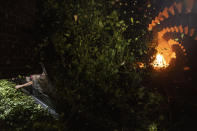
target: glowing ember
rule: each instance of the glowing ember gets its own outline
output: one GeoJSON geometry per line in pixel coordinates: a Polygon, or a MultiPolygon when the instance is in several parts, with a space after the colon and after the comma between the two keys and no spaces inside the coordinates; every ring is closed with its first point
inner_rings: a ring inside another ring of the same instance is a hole
{"type": "Polygon", "coordinates": [[[138,67],[141,68],[145,68],[145,64],[141,62],[137,62],[138,67]]]}
{"type": "Polygon", "coordinates": [[[190,70],[190,67],[186,67],[188,66],[184,67],[185,72],[186,71],[190,70]]]}
{"type": "Polygon", "coordinates": [[[152,64],[154,68],[158,69],[159,68],[165,68],[169,66],[169,64],[167,64],[163,56],[164,55],[162,55],[158,53],[156,56],[156,58],[152,64]]]}

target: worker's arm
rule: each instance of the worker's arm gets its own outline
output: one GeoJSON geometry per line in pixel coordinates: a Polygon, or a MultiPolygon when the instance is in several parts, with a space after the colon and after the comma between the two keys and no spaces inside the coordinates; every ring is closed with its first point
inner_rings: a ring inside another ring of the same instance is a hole
{"type": "Polygon", "coordinates": [[[31,80],[30,82],[20,85],[16,85],[15,88],[17,89],[28,86],[32,85],[33,83],[31,80]]]}

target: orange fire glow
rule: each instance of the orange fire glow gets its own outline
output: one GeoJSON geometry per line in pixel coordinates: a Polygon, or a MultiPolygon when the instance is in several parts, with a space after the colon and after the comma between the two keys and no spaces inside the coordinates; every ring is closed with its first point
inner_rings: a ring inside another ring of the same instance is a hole
{"type": "Polygon", "coordinates": [[[178,45],[178,42],[175,41],[171,39],[168,41],[167,41],[161,37],[158,37],[158,46],[156,48],[157,52],[156,57],[152,64],[152,65],[154,68],[155,69],[161,69],[166,68],[168,67],[170,63],[173,58],[176,58],[176,53],[172,50],[172,46],[174,45],[178,45]]]}
{"type": "Polygon", "coordinates": [[[137,62],[138,67],[141,68],[145,68],[145,64],[141,62],[137,62]]]}
{"type": "MultiPolygon", "coordinates": [[[[152,64],[154,68],[158,69],[161,68],[167,68],[173,58],[176,58],[176,54],[173,50],[173,46],[176,45],[178,45],[182,50],[185,56],[187,54],[186,50],[183,45],[176,41],[171,39],[167,41],[164,37],[165,34],[170,32],[183,33],[181,36],[188,35],[196,40],[197,40],[197,37],[196,32],[194,28],[191,28],[191,29],[187,26],[178,25],[178,26],[169,27],[165,27],[161,30],[157,32],[157,42],[158,44],[156,48],[157,52],[156,57],[152,64]]],[[[174,2],[171,6],[167,7],[166,7],[160,12],[159,13],[157,17],[156,16],[149,25],[148,28],[149,31],[153,30],[154,27],[161,22],[170,17],[172,17],[177,14],[184,13],[189,13],[192,11],[195,0],[182,0],[182,2],[174,2]]],[[[188,70],[188,68],[184,68],[184,70],[188,70]]]]}
{"type": "Polygon", "coordinates": [[[167,7],[165,8],[164,9],[162,13],[162,15],[166,18],[170,17],[169,16],[168,12],[168,8],[167,7]]]}
{"type": "Polygon", "coordinates": [[[193,7],[194,0],[184,0],[184,2],[178,2],[180,3],[175,2],[170,6],[169,7],[165,7],[158,15],[159,16],[155,17],[156,18],[152,20],[151,24],[149,24],[148,29],[150,31],[158,24],[162,21],[163,21],[168,18],[169,18],[170,14],[173,16],[174,16],[176,12],[180,14],[181,13],[183,9],[182,8],[183,4],[185,4],[186,8],[186,12],[184,13],[190,13],[193,7]]]}
{"type": "Polygon", "coordinates": [[[182,25],[179,25],[179,29],[181,33],[183,33],[183,29],[182,25]]]}
{"type": "Polygon", "coordinates": [[[175,15],[175,13],[173,5],[169,8],[169,12],[173,15],[175,15]]]}
{"type": "Polygon", "coordinates": [[[195,33],[195,29],[192,28],[190,31],[189,37],[190,36],[191,38],[194,34],[195,33]]]}
{"type": "Polygon", "coordinates": [[[188,26],[185,26],[184,28],[184,32],[187,36],[188,32],[188,26]]]}
{"type": "Polygon", "coordinates": [[[152,64],[155,69],[165,68],[169,66],[169,65],[165,60],[163,56],[164,55],[162,55],[158,53],[156,56],[156,58],[153,62],[152,64]]]}

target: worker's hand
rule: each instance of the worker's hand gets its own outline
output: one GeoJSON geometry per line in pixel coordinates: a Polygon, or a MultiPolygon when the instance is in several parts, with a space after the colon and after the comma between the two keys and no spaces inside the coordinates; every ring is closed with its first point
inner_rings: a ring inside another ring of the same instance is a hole
{"type": "Polygon", "coordinates": [[[18,89],[22,87],[21,85],[16,85],[15,88],[18,89]]]}
{"type": "Polygon", "coordinates": [[[20,88],[29,86],[33,84],[33,82],[31,81],[22,85],[16,85],[15,88],[18,89],[20,88]]]}

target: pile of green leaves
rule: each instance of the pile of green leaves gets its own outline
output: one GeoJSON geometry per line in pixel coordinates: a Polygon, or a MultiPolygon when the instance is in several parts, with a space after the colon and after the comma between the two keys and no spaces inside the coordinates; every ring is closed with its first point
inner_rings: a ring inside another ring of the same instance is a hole
{"type": "MultiPolygon", "coordinates": [[[[44,0],[39,3],[38,37],[37,36],[40,47],[36,49],[40,54],[41,60],[45,65],[50,78],[55,86],[54,93],[51,97],[56,101],[56,108],[63,116],[62,123],[64,123],[62,128],[66,130],[81,130],[79,131],[88,130],[116,131],[123,130],[145,130],[152,127],[156,128],[156,124],[154,122],[162,121],[159,110],[162,97],[158,94],[145,87],[141,86],[142,78],[147,75],[145,71],[137,68],[136,64],[137,60],[135,50],[141,50],[142,53],[145,48],[146,43],[141,47],[129,45],[137,44],[137,40],[126,39],[123,34],[127,30],[127,26],[124,21],[119,19],[119,14],[113,7],[113,1],[109,0],[78,0],[80,1],[66,0],[59,1],[53,0],[44,0]],[[134,49],[130,47],[136,47],[141,49],[134,49]]],[[[143,45],[141,40],[139,45],[143,45]]],[[[137,33],[136,29],[133,33],[137,33]]]]}
{"type": "Polygon", "coordinates": [[[36,104],[32,98],[31,97],[24,94],[18,90],[17,90],[13,87],[16,85],[6,80],[0,80],[0,129],[8,131],[9,130],[18,130],[16,131],[23,130],[27,130],[46,129],[54,129],[56,128],[52,126],[50,122],[55,121],[47,112],[47,111],[43,109],[40,105],[36,104]]]}

